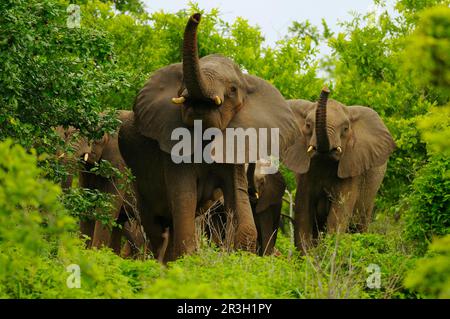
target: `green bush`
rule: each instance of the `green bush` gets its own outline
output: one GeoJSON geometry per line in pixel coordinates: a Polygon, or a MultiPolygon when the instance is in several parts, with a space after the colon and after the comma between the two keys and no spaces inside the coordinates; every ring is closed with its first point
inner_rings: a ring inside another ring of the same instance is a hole
{"type": "Polygon", "coordinates": [[[408,275],[405,280],[405,286],[410,289],[419,292],[421,297],[430,298],[441,298],[450,299],[450,234],[442,238],[434,240],[430,246],[427,254],[423,259],[418,260],[414,268],[410,270],[408,275]]]}
{"type": "Polygon", "coordinates": [[[417,177],[413,182],[411,188],[412,192],[407,198],[408,204],[408,208],[405,214],[406,228],[405,232],[409,238],[418,241],[419,245],[424,249],[434,236],[442,236],[450,233],[450,161],[448,157],[435,155],[430,159],[429,163],[420,170],[417,177]]]}
{"type": "Polygon", "coordinates": [[[112,297],[119,298],[132,297],[148,286],[150,281],[159,275],[161,266],[154,260],[144,262],[138,261],[124,260],[108,250],[85,250],[82,241],[77,237],[75,221],[64,208],[58,197],[61,193],[60,187],[42,178],[42,169],[37,168],[37,158],[34,150],[29,155],[20,145],[14,145],[10,139],[0,143],[0,298],[87,298],[112,297]],[[78,264],[81,269],[81,289],[69,289],[65,283],[69,275],[66,271],[66,267],[71,264],[78,264]]]}

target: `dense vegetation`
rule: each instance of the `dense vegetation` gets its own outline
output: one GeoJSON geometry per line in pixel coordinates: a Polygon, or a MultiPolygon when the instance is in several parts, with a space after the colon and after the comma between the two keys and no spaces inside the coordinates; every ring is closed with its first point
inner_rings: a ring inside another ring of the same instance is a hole
{"type": "MultiPolygon", "coordinates": [[[[323,26],[313,26],[307,21],[295,22],[287,34],[272,47],[268,47],[259,28],[240,17],[230,24],[221,19],[219,10],[205,12],[199,35],[200,54],[221,53],[232,58],[250,73],[269,80],[288,98],[316,99],[324,82],[330,86],[334,98],[348,105],[369,105],[381,115],[395,138],[397,149],[390,158],[387,174],[377,199],[375,219],[368,233],[328,236],[306,257],[295,253],[288,230],[277,242],[281,256],[260,257],[241,252],[232,253],[202,244],[195,255],[184,257],[164,267],[152,259],[141,261],[120,258],[108,250],[86,250],[76,231],[80,210],[93,213],[105,206],[104,200],[92,201],[93,194],[75,189],[63,195],[58,184],[67,172],[55,155],[58,149],[70,150],[51,129],[58,125],[78,127],[83,135],[94,138],[118,127],[113,110],[131,108],[135,95],[153,71],[168,64],[180,61],[183,28],[190,12],[201,10],[195,4],[175,14],[160,12],[147,14],[138,0],[114,1],[7,0],[0,3],[0,298],[143,297],[352,298],[450,298],[450,9],[448,0],[397,0],[396,15],[368,13],[343,23],[341,32],[334,34],[323,20],[323,26]],[[82,12],[81,28],[67,28],[67,7],[70,2],[79,3],[82,12]],[[81,289],[68,289],[66,267],[71,264],[79,264],[82,274],[81,289]],[[381,273],[381,287],[370,286],[370,264],[377,264],[381,273]],[[324,58],[319,57],[318,46],[326,42],[332,49],[332,54],[324,58]]],[[[290,191],[296,192],[293,174],[283,169],[290,191]]],[[[383,9],[383,0],[375,3],[383,9]]]]}

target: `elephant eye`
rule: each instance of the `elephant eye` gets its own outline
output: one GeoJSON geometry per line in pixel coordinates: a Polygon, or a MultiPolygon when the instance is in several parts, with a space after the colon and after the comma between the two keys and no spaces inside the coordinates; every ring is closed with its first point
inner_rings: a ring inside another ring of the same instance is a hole
{"type": "Polygon", "coordinates": [[[346,133],[348,132],[349,128],[348,127],[344,127],[343,132],[346,133]]]}
{"type": "Polygon", "coordinates": [[[312,127],[311,126],[310,123],[306,123],[306,125],[305,125],[308,130],[312,127]]]}
{"type": "Polygon", "coordinates": [[[231,92],[234,93],[237,91],[237,90],[236,86],[231,86],[230,89],[231,92]]]}

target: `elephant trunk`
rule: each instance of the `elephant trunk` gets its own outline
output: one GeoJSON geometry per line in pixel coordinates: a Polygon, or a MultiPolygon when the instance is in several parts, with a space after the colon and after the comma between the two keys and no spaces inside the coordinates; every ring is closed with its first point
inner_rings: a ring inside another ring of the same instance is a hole
{"type": "Polygon", "coordinates": [[[316,126],[315,131],[316,129],[317,147],[317,152],[324,153],[329,151],[329,142],[326,125],[327,121],[326,114],[327,109],[326,108],[327,104],[328,96],[330,92],[328,88],[324,87],[321,92],[316,111],[316,126]]]}
{"type": "Polygon", "coordinates": [[[206,100],[208,96],[204,80],[200,71],[197,41],[197,28],[201,18],[201,13],[196,13],[191,16],[185,28],[183,48],[183,70],[184,82],[191,98],[199,100],[206,100]]]}

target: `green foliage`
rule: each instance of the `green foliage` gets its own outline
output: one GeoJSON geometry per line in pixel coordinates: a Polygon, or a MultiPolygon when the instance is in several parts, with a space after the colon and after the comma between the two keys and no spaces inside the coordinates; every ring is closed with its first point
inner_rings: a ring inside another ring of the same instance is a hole
{"type": "Polygon", "coordinates": [[[65,26],[67,14],[63,5],[50,0],[34,1],[7,0],[0,5],[1,45],[0,63],[2,84],[0,90],[2,114],[0,118],[2,137],[9,136],[19,137],[24,145],[33,145],[35,139],[30,136],[47,136],[49,128],[59,125],[72,125],[94,136],[101,136],[100,119],[96,113],[103,107],[95,99],[100,96],[116,81],[117,72],[113,63],[112,44],[105,33],[94,30],[79,28],[70,29],[65,26]]]}
{"type": "Polygon", "coordinates": [[[298,292],[300,298],[408,298],[410,293],[403,288],[402,282],[406,272],[410,267],[414,258],[406,252],[403,242],[377,234],[349,234],[337,236],[327,236],[323,238],[318,247],[314,248],[305,258],[300,272],[303,278],[303,284],[298,292]],[[380,269],[380,287],[372,287],[367,284],[373,271],[367,269],[371,264],[380,269]]]}
{"type": "Polygon", "coordinates": [[[42,178],[41,169],[37,168],[37,159],[34,150],[29,155],[20,145],[14,145],[10,139],[0,144],[0,298],[53,298],[132,297],[147,286],[151,279],[159,275],[160,267],[156,261],[136,262],[124,260],[107,250],[97,251],[85,250],[82,241],[75,237],[76,224],[57,198],[61,193],[60,187],[42,178]],[[80,265],[82,277],[82,289],[69,289],[65,283],[69,275],[65,268],[70,264],[80,265]]]}
{"type": "Polygon", "coordinates": [[[0,226],[0,242],[3,247],[8,247],[19,243],[27,252],[36,253],[49,248],[48,240],[53,240],[63,233],[73,220],[65,215],[62,207],[57,199],[60,192],[59,188],[41,177],[41,172],[36,166],[37,159],[33,150],[31,155],[26,153],[24,149],[18,145],[14,145],[10,139],[0,143],[0,226]]]}
{"type": "Polygon", "coordinates": [[[431,154],[442,154],[448,157],[450,154],[450,104],[442,107],[435,107],[431,109],[429,113],[418,121],[418,127],[422,134],[423,140],[425,140],[427,144],[427,148],[431,154]]]}
{"type": "Polygon", "coordinates": [[[113,200],[113,196],[94,189],[80,188],[73,188],[64,194],[63,201],[65,206],[71,213],[75,217],[80,220],[98,220],[105,224],[112,225],[113,221],[110,212],[113,208],[112,202],[113,200]]]}
{"type": "Polygon", "coordinates": [[[433,156],[430,160],[420,171],[417,178],[413,182],[412,187],[412,192],[407,198],[409,206],[405,216],[406,224],[406,233],[411,239],[418,240],[423,246],[430,242],[433,236],[442,236],[450,233],[450,161],[448,157],[438,156],[433,156]]]}
{"type": "Polygon", "coordinates": [[[450,97],[450,7],[437,6],[426,10],[421,13],[417,28],[412,36],[408,40],[408,46],[406,54],[410,57],[405,61],[406,67],[414,73],[414,78],[419,86],[428,89],[432,89],[436,91],[435,95],[441,105],[449,101],[450,97]]]}
{"type": "Polygon", "coordinates": [[[417,261],[416,265],[409,273],[405,280],[405,286],[410,289],[419,292],[421,297],[428,298],[441,298],[446,299],[450,298],[450,234],[442,238],[437,239],[429,246],[429,251],[425,257],[417,261]]]}

